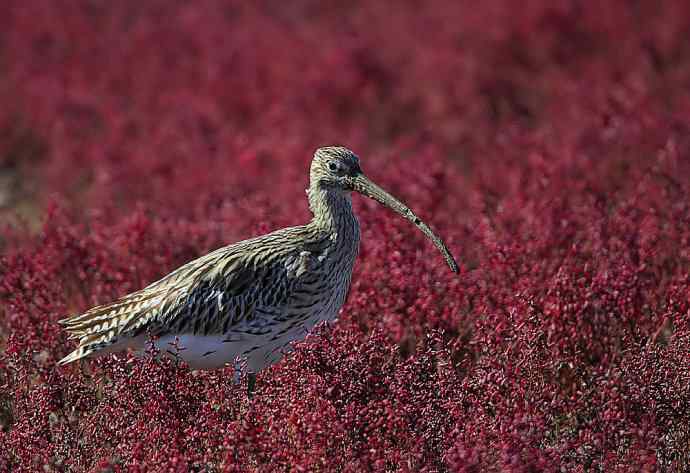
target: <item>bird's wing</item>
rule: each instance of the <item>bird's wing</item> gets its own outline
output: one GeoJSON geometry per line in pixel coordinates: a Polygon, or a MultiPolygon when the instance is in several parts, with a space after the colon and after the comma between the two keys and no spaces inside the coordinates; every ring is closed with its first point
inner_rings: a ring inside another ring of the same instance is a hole
{"type": "MultiPolygon", "coordinates": [[[[260,331],[262,323],[280,315],[276,312],[284,307],[302,281],[307,278],[313,256],[325,250],[330,241],[327,236],[307,233],[306,227],[291,227],[232,246],[216,255],[210,254],[202,269],[191,275],[186,275],[182,279],[193,282],[177,295],[173,304],[160,313],[153,328],[163,333],[188,333],[197,335],[224,334],[241,323],[254,326],[260,331]]],[[[173,273],[169,277],[175,280],[178,276],[173,273]]]]}
{"type": "Polygon", "coordinates": [[[279,306],[289,298],[295,282],[301,275],[300,266],[304,257],[303,246],[295,243],[289,232],[296,231],[296,227],[225,247],[184,265],[155,283],[111,303],[93,308],[86,312],[60,321],[73,338],[79,339],[79,347],[61,361],[61,365],[81,358],[115,343],[123,337],[132,338],[148,332],[155,336],[170,333],[191,333],[198,334],[223,333],[243,320],[254,317],[256,306],[279,306]]]}

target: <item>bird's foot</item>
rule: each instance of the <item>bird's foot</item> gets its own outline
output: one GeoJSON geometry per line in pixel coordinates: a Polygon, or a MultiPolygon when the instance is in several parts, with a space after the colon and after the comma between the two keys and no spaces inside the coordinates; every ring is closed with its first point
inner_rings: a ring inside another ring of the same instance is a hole
{"type": "Polygon", "coordinates": [[[254,392],[255,392],[256,378],[256,373],[250,372],[247,373],[248,383],[248,391],[247,391],[249,399],[253,398],[254,392]]]}

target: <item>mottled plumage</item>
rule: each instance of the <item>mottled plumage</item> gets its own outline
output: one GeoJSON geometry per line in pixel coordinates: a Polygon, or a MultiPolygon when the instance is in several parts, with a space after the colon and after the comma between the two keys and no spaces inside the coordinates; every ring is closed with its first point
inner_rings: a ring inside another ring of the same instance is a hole
{"type": "Polygon", "coordinates": [[[372,183],[362,174],[357,156],[344,147],[326,147],[317,150],[311,165],[308,195],[314,218],[306,225],[286,228],[224,247],[186,264],[143,289],[115,301],[61,321],[72,337],[79,340],[79,347],[59,362],[65,364],[97,352],[104,353],[131,348],[142,352],[150,336],[154,335],[158,347],[165,352],[178,337],[179,354],[192,368],[205,369],[221,367],[238,359],[245,359],[249,372],[256,372],[279,359],[291,341],[301,339],[319,322],[333,320],[346,299],[360,238],[359,224],[352,210],[351,191],[357,191],[374,199],[396,211],[417,225],[439,248],[453,271],[457,272],[457,265],[441,240],[403,204],[372,183]]]}

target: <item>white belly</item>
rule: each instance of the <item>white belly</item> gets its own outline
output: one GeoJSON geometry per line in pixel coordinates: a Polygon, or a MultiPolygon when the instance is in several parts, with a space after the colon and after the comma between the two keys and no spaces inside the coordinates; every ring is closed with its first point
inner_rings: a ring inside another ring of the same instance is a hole
{"type": "MultiPolygon", "coordinates": [[[[284,354],[291,350],[290,342],[304,339],[317,323],[324,319],[311,318],[293,327],[274,339],[273,335],[281,331],[284,327],[278,327],[268,335],[255,335],[232,332],[225,335],[196,335],[190,334],[176,335],[165,335],[157,339],[155,344],[161,355],[180,358],[186,362],[191,369],[214,369],[246,363],[246,368],[251,372],[257,372],[281,359],[284,354]]],[[[147,337],[138,337],[128,342],[126,347],[133,348],[138,356],[145,356],[147,337]]],[[[332,320],[336,316],[330,316],[327,320],[332,320]]]]}
{"type": "MultiPolygon", "coordinates": [[[[192,369],[212,369],[221,368],[227,365],[234,366],[236,360],[240,359],[245,351],[252,348],[251,342],[247,340],[235,339],[228,341],[228,336],[207,335],[207,336],[186,334],[177,336],[169,335],[160,337],[156,342],[156,347],[162,354],[173,357],[178,357],[185,361],[192,369]]],[[[136,349],[138,355],[144,355],[144,349],[136,349]]]]}

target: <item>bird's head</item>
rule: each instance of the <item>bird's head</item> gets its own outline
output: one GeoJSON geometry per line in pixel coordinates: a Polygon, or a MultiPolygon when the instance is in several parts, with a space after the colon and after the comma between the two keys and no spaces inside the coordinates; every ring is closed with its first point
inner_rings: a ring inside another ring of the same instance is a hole
{"type": "Polygon", "coordinates": [[[317,186],[324,190],[330,190],[353,191],[353,180],[362,173],[359,163],[359,159],[357,155],[349,149],[338,146],[331,146],[319,148],[315,152],[310,171],[311,186],[317,186]]]}
{"type": "Polygon", "coordinates": [[[376,201],[399,214],[411,222],[430,239],[441,252],[452,271],[457,273],[458,269],[457,263],[442,240],[406,205],[373,182],[362,171],[359,164],[359,157],[353,152],[345,147],[335,146],[318,148],[311,163],[310,176],[312,190],[343,192],[355,191],[376,201]]]}

